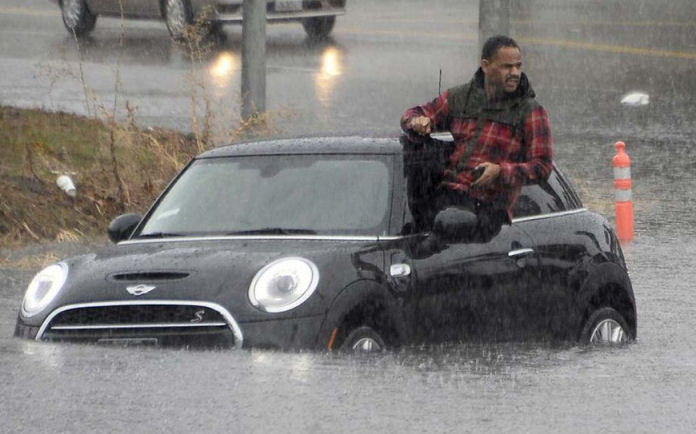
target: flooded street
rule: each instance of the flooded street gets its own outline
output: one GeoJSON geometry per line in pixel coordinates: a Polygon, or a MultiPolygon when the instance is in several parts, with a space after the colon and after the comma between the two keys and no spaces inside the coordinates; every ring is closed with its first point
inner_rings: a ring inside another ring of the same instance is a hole
{"type": "MultiPolygon", "coordinates": [[[[523,48],[524,66],[541,103],[551,112],[556,162],[572,179],[585,205],[613,220],[612,157],[616,140],[625,141],[632,164],[636,240],[623,246],[639,310],[637,342],[609,349],[522,343],[464,344],[433,348],[412,348],[370,357],[263,351],[192,351],[136,347],[129,348],[37,343],[11,337],[24,290],[42,261],[88,251],[90,246],[66,244],[34,246],[15,251],[0,249],[0,431],[10,433],[59,432],[423,432],[530,432],[687,433],[696,430],[696,298],[694,294],[696,242],[696,118],[694,112],[696,46],[693,40],[696,12],[688,0],[671,1],[662,9],[647,1],[622,2],[529,0],[516,2],[513,35],[523,48]],[[638,90],[650,95],[650,104],[633,108],[619,103],[624,94],[638,90]]],[[[330,43],[307,46],[301,25],[268,26],[268,102],[277,134],[335,133],[396,135],[402,110],[435,97],[441,69],[443,89],[469,79],[476,66],[477,1],[435,1],[425,10],[418,9],[426,2],[386,0],[381,2],[349,1],[347,15],[339,18],[330,43]]],[[[0,9],[0,103],[85,113],[85,96],[79,80],[71,79],[78,62],[74,44],[62,27],[57,7],[45,1],[11,1],[0,9]]],[[[124,47],[120,104],[127,100],[138,107],[139,123],[190,130],[190,95],[184,78],[192,65],[170,41],[163,23],[129,22],[124,47]]],[[[238,110],[240,28],[229,26],[226,40],[206,61],[220,136],[238,110]]],[[[100,20],[82,59],[87,82],[105,101],[113,101],[113,69],[118,55],[119,21],[100,20]]]]}
{"type": "MultiPolygon", "coordinates": [[[[203,429],[209,432],[484,432],[691,432],[696,424],[696,339],[692,331],[696,324],[692,293],[694,235],[679,238],[642,234],[626,251],[639,309],[639,338],[636,343],[616,348],[553,347],[537,344],[457,345],[426,349],[416,348],[365,358],[309,353],[284,353],[265,351],[202,351],[47,344],[9,338],[23,285],[31,276],[25,272],[8,288],[3,286],[0,349],[0,380],[5,388],[0,400],[5,432],[184,432],[203,429]]],[[[17,275],[3,271],[3,279],[17,275]]]]}

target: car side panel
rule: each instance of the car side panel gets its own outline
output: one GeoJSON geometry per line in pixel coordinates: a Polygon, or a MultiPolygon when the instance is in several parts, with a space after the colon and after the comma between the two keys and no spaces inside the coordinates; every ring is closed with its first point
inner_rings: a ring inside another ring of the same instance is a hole
{"type": "Polygon", "coordinates": [[[329,342],[333,343],[335,336],[332,337],[335,329],[338,339],[350,332],[344,327],[351,326],[344,321],[351,313],[369,306],[371,310],[366,318],[367,324],[377,329],[380,334],[390,334],[391,339],[387,341],[390,346],[398,345],[407,341],[406,326],[401,311],[401,302],[393,293],[385,281],[367,280],[359,280],[349,285],[338,294],[329,307],[316,341],[316,350],[336,349],[340,342],[329,349],[329,342]],[[379,317],[374,313],[379,311],[379,317]]]}
{"type": "Polygon", "coordinates": [[[578,330],[594,309],[604,306],[610,306],[617,310],[627,322],[629,327],[629,333],[632,339],[637,339],[637,314],[635,297],[629,277],[624,268],[613,262],[605,262],[600,264],[595,264],[590,276],[584,283],[579,295],[579,306],[586,306],[586,310],[578,315],[579,319],[578,330]]]}
{"type": "Polygon", "coordinates": [[[404,303],[405,316],[413,327],[414,340],[430,343],[464,340],[506,340],[524,337],[528,314],[526,300],[528,288],[536,284],[532,271],[536,269],[535,257],[525,253],[532,243],[528,235],[515,226],[504,225],[497,236],[485,243],[452,243],[444,247],[441,251],[425,257],[412,257],[408,260],[414,272],[411,288],[407,293],[404,303]],[[510,252],[519,252],[520,256],[510,256],[510,252]]]}
{"type": "MultiPolygon", "coordinates": [[[[117,17],[149,19],[164,19],[163,0],[85,0],[92,13],[108,17],[117,17]]],[[[241,23],[243,19],[242,6],[243,0],[183,0],[188,2],[195,19],[202,18],[215,22],[241,23]]],[[[267,0],[269,7],[267,13],[267,22],[301,21],[308,18],[319,17],[328,17],[342,15],[346,13],[345,4],[338,1],[333,3],[327,2],[320,2],[321,8],[308,8],[297,11],[276,11],[272,0],[267,0]]]]}
{"type": "Polygon", "coordinates": [[[124,17],[135,18],[161,18],[160,0],[86,0],[88,7],[92,13],[110,16],[120,16],[122,12],[124,17]]]}
{"type": "Polygon", "coordinates": [[[118,0],[85,0],[89,10],[94,14],[112,15],[116,13],[120,10],[118,4],[118,0]]]}
{"type": "MultiPolygon", "coordinates": [[[[280,8],[276,8],[275,0],[266,0],[267,6],[266,17],[269,22],[282,21],[299,21],[305,18],[314,17],[343,15],[345,12],[345,2],[335,1],[330,1],[312,2],[310,7],[308,2],[304,2],[304,9],[295,11],[284,11],[280,8]]],[[[195,16],[203,14],[215,21],[224,22],[233,22],[240,23],[243,19],[243,10],[242,8],[243,0],[189,0],[195,16]]]]}
{"type": "Polygon", "coordinates": [[[574,340],[581,325],[583,316],[587,308],[587,297],[581,293],[586,283],[597,271],[597,264],[612,263],[621,269],[622,259],[612,252],[612,241],[611,230],[604,218],[585,210],[577,210],[577,212],[563,213],[531,219],[516,223],[532,237],[536,254],[538,258],[538,267],[535,272],[541,285],[529,289],[530,304],[533,308],[530,325],[535,334],[551,336],[555,339],[574,340]]]}

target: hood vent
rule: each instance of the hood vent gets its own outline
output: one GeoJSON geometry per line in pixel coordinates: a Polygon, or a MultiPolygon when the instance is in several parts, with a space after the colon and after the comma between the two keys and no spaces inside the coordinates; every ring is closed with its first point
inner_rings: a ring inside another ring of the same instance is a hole
{"type": "Polygon", "coordinates": [[[167,271],[163,272],[142,272],[126,273],[112,274],[110,277],[111,280],[120,281],[152,281],[175,280],[183,279],[189,276],[191,273],[181,272],[170,272],[167,271]]]}

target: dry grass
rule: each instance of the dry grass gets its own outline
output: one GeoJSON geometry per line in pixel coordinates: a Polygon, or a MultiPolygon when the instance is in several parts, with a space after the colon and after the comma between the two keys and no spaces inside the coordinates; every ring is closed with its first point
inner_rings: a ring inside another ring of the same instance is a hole
{"type": "MultiPolygon", "coordinates": [[[[113,102],[101,102],[85,80],[83,61],[79,61],[79,72],[72,77],[80,82],[84,92],[87,117],[58,112],[20,109],[0,105],[0,242],[3,248],[43,241],[74,241],[104,233],[109,221],[118,215],[127,212],[143,213],[175,174],[195,155],[213,146],[212,127],[215,119],[211,99],[202,71],[213,44],[204,31],[205,23],[203,19],[187,30],[180,47],[188,54],[191,65],[188,85],[190,93],[192,135],[159,129],[142,129],[137,126],[135,109],[125,100],[127,119],[119,123],[116,114],[119,106],[121,54],[117,60],[113,102]],[[77,187],[77,196],[71,199],[56,186],[56,178],[63,173],[71,176],[77,187]]],[[[244,139],[279,134],[271,125],[269,114],[262,113],[240,122],[220,136],[226,144],[244,139]]],[[[82,60],[81,41],[75,36],[75,46],[82,60]]],[[[121,25],[121,50],[124,29],[121,25]]]]}
{"type": "Polygon", "coordinates": [[[18,258],[0,257],[0,268],[8,268],[26,270],[40,270],[53,263],[57,262],[61,258],[54,253],[42,253],[38,254],[23,256],[18,258]]]}
{"type": "Polygon", "coordinates": [[[104,232],[107,224],[113,217],[124,212],[143,212],[166,184],[199,149],[196,140],[182,134],[157,129],[142,130],[64,113],[50,113],[37,110],[23,110],[0,106],[0,239],[3,246],[11,246],[33,241],[49,240],[70,241],[104,232]],[[70,198],[56,186],[56,178],[62,174],[70,174],[77,187],[77,198],[70,198]],[[114,167],[118,167],[118,177],[114,176],[114,167]]]}

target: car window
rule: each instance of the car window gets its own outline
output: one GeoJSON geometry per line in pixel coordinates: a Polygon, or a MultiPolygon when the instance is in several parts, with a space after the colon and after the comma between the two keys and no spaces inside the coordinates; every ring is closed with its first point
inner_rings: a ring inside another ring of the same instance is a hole
{"type": "Polygon", "coordinates": [[[565,189],[561,184],[555,171],[553,171],[547,181],[536,184],[532,184],[523,186],[519,197],[513,208],[513,217],[518,218],[559,212],[571,208],[569,198],[564,196],[565,189]]]}
{"type": "Polygon", "coordinates": [[[563,199],[567,209],[573,209],[582,208],[582,202],[579,197],[569,178],[557,167],[555,167],[555,172],[558,174],[557,179],[560,188],[561,189],[557,191],[562,191],[562,199],[563,199]]]}
{"type": "Polygon", "coordinates": [[[199,160],[187,169],[158,204],[141,231],[141,235],[164,233],[188,235],[231,234],[272,229],[283,235],[287,229],[290,233],[368,235],[386,232],[390,200],[391,178],[387,159],[379,156],[290,155],[286,156],[248,156],[199,160]]]}

